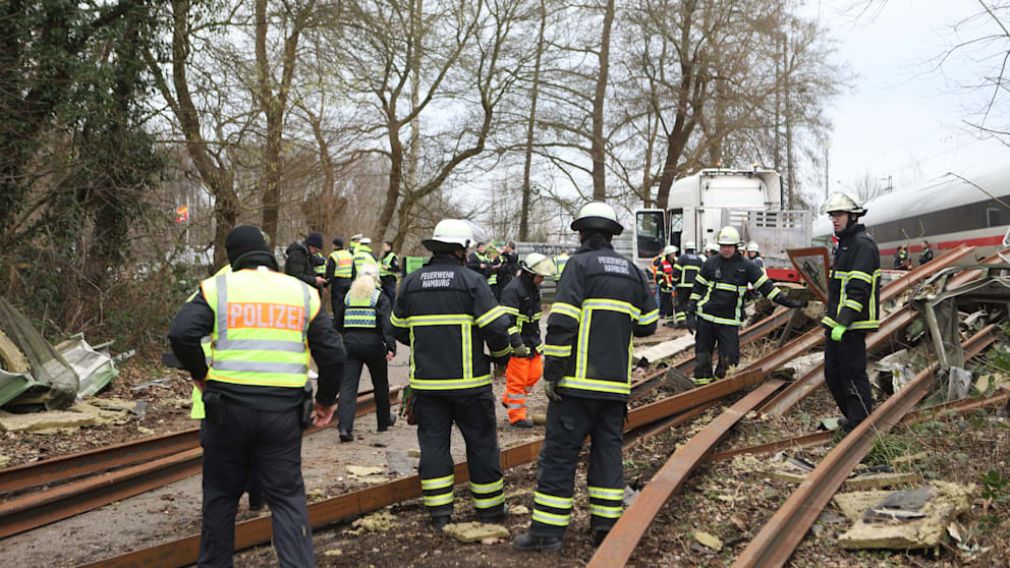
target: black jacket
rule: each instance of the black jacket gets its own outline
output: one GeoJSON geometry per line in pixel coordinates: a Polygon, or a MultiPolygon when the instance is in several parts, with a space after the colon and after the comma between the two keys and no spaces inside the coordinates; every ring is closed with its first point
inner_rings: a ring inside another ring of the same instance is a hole
{"type": "Polygon", "coordinates": [[[317,289],[316,276],[310,252],[304,242],[299,241],[290,244],[285,251],[286,256],[285,267],[285,273],[302,281],[317,289]]]}
{"type": "Polygon", "coordinates": [[[853,330],[874,330],[879,327],[880,263],[879,247],[861,224],[855,224],[836,234],[839,239],[835,252],[833,264],[828,284],[828,305],[826,315],[821,321],[827,328],[839,324],[853,330]]]}
{"type": "Polygon", "coordinates": [[[541,303],[541,295],[539,287],[533,281],[531,276],[525,271],[505,286],[500,295],[500,303],[508,314],[509,328],[509,341],[513,349],[524,344],[532,350],[540,351],[541,340],[540,333],[541,303]]]}
{"type": "Polygon", "coordinates": [[[684,253],[678,257],[673,267],[673,279],[676,287],[684,289],[692,289],[697,276],[704,263],[704,259],[696,253],[684,253]]]}
{"type": "MultiPolygon", "coordinates": [[[[203,295],[201,289],[190,300],[184,304],[172,323],[168,336],[173,352],[182,366],[195,380],[202,380],[207,376],[208,369],[201,343],[202,338],[211,335],[214,327],[214,314],[203,295]]],[[[335,402],[346,359],[346,353],[340,336],[334,328],[332,319],[321,309],[310,323],[307,334],[309,349],[318,368],[319,376],[316,399],[320,404],[329,405],[335,402]]],[[[238,404],[262,411],[286,411],[300,406],[303,396],[301,389],[240,385],[216,381],[208,381],[205,388],[211,392],[219,392],[226,398],[238,404]]],[[[274,256],[265,252],[261,255],[249,255],[233,269],[238,270],[265,265],[274,270],[278,268],[274,256]]]]}
{"type": "Polygon", "coordinates": [[[585,242],[569,259],[558,286],[558,291],[548,319],[548,330],[543,352],[546,357],[544,379],[558,384],[559,394],[579,397],[627,401],[630,392],[630,378],[633,336],[640,337],[654,334],[659,316],[655,298],[650,291],[647,277],[629,260],[614,251],[611,244],[602,238],[594,237],[585,242]]]}
{"type": "Polygon", "coordinates": [[[706,259],[696,279],[689,299],[696,307],[697,316],[713,323],[724,325],[740,326],[743,319],[744,297],[748,290],[748,284],[752,285],[755,290],[769,299],[781,304],[785,298],[760,268],[738,252],[728,259],[718,254],[706,259]]]}
{"type": "Polygon", "coordinates": [[[474,250],[467,256],[466,267],[482,275],[486,278],[490,276],[493,264],[492,262],[486,253],[481,254],[474,250]],[[482,269],[481,264],[485,265],[482,269]]]}
{"type": "Polygon", "coordinates": [[[497,269],[498,274],[497,281],[497,289],[499,296],[506,286],[515,278],[519,269],[518,256],[514,251],[509,253],[502,253],[499,257],[500,264],[497,269]]]}
{"type": "Polygon", "coordinates": [[[396,340],[411,346],[410,384],[415,390],[442,395],[468,395],[491,391],[490,358],[484,353],[483,344],[487,343],[493,358],[504,362],[511,350],[508,340],[508,322],[504,309],[496,303],[485,278],[463,266],[457,258],[449,254],[436,254],[422,267],[407,276],[401,283],[391,319],[396,340]]]}
{"type": "Polygon", "coordinates": [[[381,293],[377,296],[375,309],[377,328],[370,330],[359,328],[344,328],[344,315],[347,308],[346,303],[350,297],[345,297],[345,301],[338,306],[333,317],[333,321],[336,328],[345,335],[358,333],[367,334],[377,334],[383,340],[387,352],[396,353],[396,341],[393,334],[391,323],[392,304],[386,295],[381,293]]]}

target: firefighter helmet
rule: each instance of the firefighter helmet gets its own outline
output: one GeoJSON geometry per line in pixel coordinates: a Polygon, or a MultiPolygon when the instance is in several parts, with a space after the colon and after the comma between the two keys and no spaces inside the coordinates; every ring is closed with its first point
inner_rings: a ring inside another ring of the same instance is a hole
{"type": "Polygon", "coordinates": [[[573,231],[596,230],[605,232],[615,235],[620,235],[624,229],[622,225],[618,222],[616,213],[612,207],[605,203],[597,201],[593,201],[585,205],[579,210],[578,214],[570,226],[573,231]]]}
{"type": "Polygon", "coordinates": [[[473,231],[471,226],[467,221],[456,219],[444,219],[437,224],[430,239],[426,239],[422,241],[423,246],[434,252],[447,250],[458,246],[465,249],[469,246],[473,239],[473,231]]]}
{"type": "Polygon", "coordinates": [[[675,254],[678,252],[678,248],[674,245],[667,245],[663,250],[663,256],[667,256],[671,254],[675,254]]]}
{"type": "Polygon", "coordinates": [[[548,257],[540,253],[532,252],[527,255],[520,263],[520,268],[532,274],[546,277],[550,277],[557,274],[557,268],[555,262],[548,257]]]}
{"type": "Polygon", "coordinates": [[[755,241],[751,241],[747,244],[746,249],[747,252],[752,252],[759,253],[760,249],[758,243],[755,241]]]}
{"type": "Polygon", "coordinates": [[[725,226],[720,231],[717,238],[717,244],[721,246],[728,245],[739,246],[741,242],[740,234],[733,226],[725,226]]]}
{"type": "Polygon", "coordinates": [[[834,192],[828,198],[822,207],[822,213],[829,214],[837,212],[844,212],[853,214],[859,216],[865,215],[867,210],[862,207],[862,203],[860,199],[852,194],[847,192],[834,192]]]}
{"type": "Polygon", "coordinates": [[[697,247],[695,241],[686,241],[684,244],[685,251],[695,251],[697,247]]]}

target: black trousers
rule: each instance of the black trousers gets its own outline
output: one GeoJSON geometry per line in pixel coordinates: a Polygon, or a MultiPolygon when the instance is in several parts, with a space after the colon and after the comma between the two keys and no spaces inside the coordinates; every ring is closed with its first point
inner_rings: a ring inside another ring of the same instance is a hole
{"type": "Polygon", "coordinates": [[[661,318],[666,317],[672,317],[674,313],[673,310],[673,297],[672,292],[668,291],[660,290],[659,314],[661,318]]]}
{"type": "Polygon", "coordinates": [[[625,484],[622,454],[623,426],[626,413],[626,402],[584,398],[568,395],[562,398],[561,402],[550,402],[548,408],[545,440],[539,456],[537,488],[535,494],[530,534],[539,537],[560,537],[565,533],[571,517],[575,474],[579,456],[586,436],[590,437],[591,445],[587,478],[587,490],[590,500],[590,528],[594,531],[609,531],[621,516],[625,484]]]}
{"type": "Polygon", "coordinates": [[[349,331],[343,336],[347,357],[340,386],[337,415],[339,429],[351,432],[354,424],[356,405],[362,369],[367,366],[374,388],[376,411],[379,428],[384,429],[389,427],[390,409],[388,373],[388,364],[385,358],[386,352],[385,344],[375,331],[349,331]]]}
{"type": "Polygon", "coordinates": [[[866,370],[867,358],[864,333],[856,331],[847,331],[837,343],[830,338],[830,330],[826,330],[824,375],[827,385],[835,401],[848,423],[846,427],[849,431],[867,417],[872,411],[873,402],[870,384],[866,370]]]}
{"type": "Polygon", "coordinates": [[[396,295],[397,280],[395,276],[383,276],[380,278],[382,291],[387,297],[391,303],[395,303],[396,295]]]}
{"type": "Polygon", "coordinates": [[[679,287],[677,289],[675,309],[676,310],[675,321],[679,324],[687,322],[688,318],[693,323],[695,320],[695,314],[688,314],[688,306],[690,302],[689,296],[690,296],[692,289],[691,287],[679,287]]]}
{"type": "Polygon", "coordinates": [[[207,407],[207,419],[202,421],[200,434],[201,444],[204,450],[202,487],[203,491],[203,515],[198,566],[204,567],[229,567],[233,565],[235,517],[239,499],[249,484],[249,477],[254,474],[272,513],[273,541],[281,566],[302,567],[314,565],[314,556],[301,465],[302,428],[298,409],[285,412],[264,412],[226,403],[219,407],[219,415],[207,407]]]}
{"type": "Polygon", "coordinates": [[[717,324],[698,317],[696,324],[695,347],[696,360],[694,378],[721,378],[725,377],[727,369],[739,363],[740,354],[739,343],[739,330],[737,326],[717,324]],[[712,354],[718,344],[719,360],[713,376],[712,361],[712,354]]]}
{"type": "Polygon", "coordinates": [[[331,291],[331,306],[334,314],[337,313],[339,307],[343,305],[345,297],[350,288],[351,282],[351,278],[333,278],[330,285],[331,291]]]}
{"type": "Polygon", "coordinates": [[[475,395],[435,394],[417,391],[414,412],[418,427],[417,433],[420,450],[419,472],[426,508],[433,517],[451,515],[453,508],[453,494],[454,464],[450,451],[451,429],[454,422],[465,440],[471,492],[478,521],[497,520],[504,512],[504,489],[496,427],[494,394],[489,390],[475,395]]]}

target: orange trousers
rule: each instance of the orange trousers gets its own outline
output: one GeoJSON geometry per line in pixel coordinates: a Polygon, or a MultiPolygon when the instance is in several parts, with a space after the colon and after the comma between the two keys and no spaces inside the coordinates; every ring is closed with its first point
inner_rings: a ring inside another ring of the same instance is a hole
{"type": "Polygon", "coordinates": [[[509,423],[515,423],[527,418],[527,409],[526,402],[528,394],[543,374],[542,355],[536,352],[532,358],[525,358],[511,357],[506,370],[506,389],[502,400],[508,411],[509,423]]]}

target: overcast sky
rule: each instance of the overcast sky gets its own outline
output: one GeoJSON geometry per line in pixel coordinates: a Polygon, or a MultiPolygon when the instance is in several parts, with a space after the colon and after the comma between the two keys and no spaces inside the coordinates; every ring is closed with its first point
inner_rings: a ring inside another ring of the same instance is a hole
{"type": "Polygon", "coordinates": [[[835,126],[830,149],[830,178],[834,189],[847,187],[868,175],[878,179],[893,176],[896,188],[953,170],[968,168],[1008,154],[1008,148],[992,141],[979,140],[962,121],[972,117],[981,104],[983,94],[967,92],[964,86],[998,67],[1000,60],[982,59],[986,52],[957,52],[941,70],[936,70],[935,59],[956,43],[994,29],[991,23],[980,18],[963,22],[981,10],[976,0],[891,0],[879,3],[859,17],[851,9],[856,0],[809,0],[806,9],[818,17],[837,41],[838,56],[855,75],[851,89],[838,98],[830,110],[835,126]]]}

